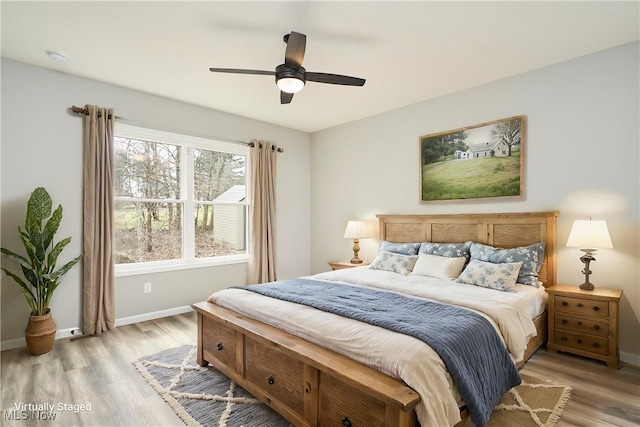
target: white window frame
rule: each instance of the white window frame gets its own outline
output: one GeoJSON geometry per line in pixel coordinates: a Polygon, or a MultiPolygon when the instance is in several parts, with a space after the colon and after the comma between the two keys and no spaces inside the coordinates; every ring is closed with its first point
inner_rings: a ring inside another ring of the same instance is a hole
{"type": "MultiPolygon", "coordinates": [[[[183,151],[181,158],[181,178],[180,199],[163,199],[164,202],[183,204],[182,245],[182,258],[174,260],[141,262],[115,265],[115,277],[121,277],[135,275],[206,267],[242,263],[247,263],[249,259],[249,224],[250,176],[250,153],[249,146],[243,143],[229,142],[145,128],[116,122],[114,132],[115,136],[176,145],[180,146],[183,151]],[[228,202],[220,203],[205,202],[194,200],[194,164],[193,149],[200,149],[240,155],[245,156],[245,181],[246,197],[244,202],[232,203],[236,205],[244,205],[247,212],[247,218],[245,222],[246,254],[241,254],[202,258],[195,258],[195,229],[194,222],[186,219],[194,217],[194,207],[196,203],[213,205],[218,204],[229,204],[228,202]]],[[[115,197],[115,201],[130,201],[134,202],[155,201],[138,198],[120,197],[115,197]]]]}

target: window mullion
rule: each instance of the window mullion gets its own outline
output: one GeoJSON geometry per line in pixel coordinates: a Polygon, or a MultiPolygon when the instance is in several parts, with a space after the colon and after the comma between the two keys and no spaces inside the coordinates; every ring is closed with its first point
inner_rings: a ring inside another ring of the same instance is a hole
{"type": "Polygon", "coordinates": [[[194,190],[194,160],[193,149],[190,144],[185,144],[186,155],[184,159],[184,164],[182,169],[183,187],[183,193],[182,198],[184,201],[183,232],[183,259],[192,261],[195,257],[195,236],[194,215],[195,215],[193,198],[194,190]]]}

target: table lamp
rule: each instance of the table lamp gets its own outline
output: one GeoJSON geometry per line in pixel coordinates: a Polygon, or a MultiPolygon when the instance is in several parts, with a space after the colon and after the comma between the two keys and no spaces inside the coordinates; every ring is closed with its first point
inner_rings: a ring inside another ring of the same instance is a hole
{"type": "Polygon", "coordinates": [[[585,282],[578,287],[584,290],[594,290],[594,285],[589,281],[590,269],[590,262],[595,260],[593,255],[598,248],[613,248],[607,226],[606,221],[602,220],[576,220],[574,222],[567,241],[566,247],[577,247],[586,254],[579,258],[586,265],[582,272],[585,276],[585,282]]]}
{"type": "Polygon", "coordinates": [[[362,221],[348,221],[343,238],[349,238],[354,239],[353,242],[354,242],[353,247],[354,257],[350,261],[350,263],[355,264],[359,264],[363,262],[358,256],[359,250],[360,250],[359,239],[366,238],[370,237],[366,229],[366,224],[362,221]]]}

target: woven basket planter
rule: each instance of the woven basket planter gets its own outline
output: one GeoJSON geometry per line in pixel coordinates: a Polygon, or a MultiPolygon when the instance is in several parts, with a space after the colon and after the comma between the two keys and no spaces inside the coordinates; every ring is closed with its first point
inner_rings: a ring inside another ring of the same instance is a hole
{"type": "Polygon", "coordinates": [[[47,314],[39,316],[30,315],[25,333],[25,336],[27,347],[32,355],[37,355],[44,354],[52,350],[54,344],[57,326],[49,311],[47,314]]]}

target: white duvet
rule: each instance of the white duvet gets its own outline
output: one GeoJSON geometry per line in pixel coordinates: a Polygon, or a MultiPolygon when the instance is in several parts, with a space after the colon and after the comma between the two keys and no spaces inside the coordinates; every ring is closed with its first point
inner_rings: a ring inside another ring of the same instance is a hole
{"type": "MultiPolygon", "coordinates": [[[[421,401],[415,409],[421,426],[451,426],[460,421],[459,404],[461,399],[441,358],[425,343],[415,338],[302,305],[278,300],[240,289],[227,289],[211,294],[209,301],[256,319],[347,356],[391,376],[402,380],[420,395],[421,401]]],[[[305,278],[310,279],[327,280],[384,289],[470,308],[484,315],[499,332],[514,361],[522,360],[528,340],[537,333],[532,319],[544,311],[546,298],[544,290],[518,284],[518,293],[510,293],[421,276],[406,276],[386,271],[360,267],[327,272],[305,278]]]]}

